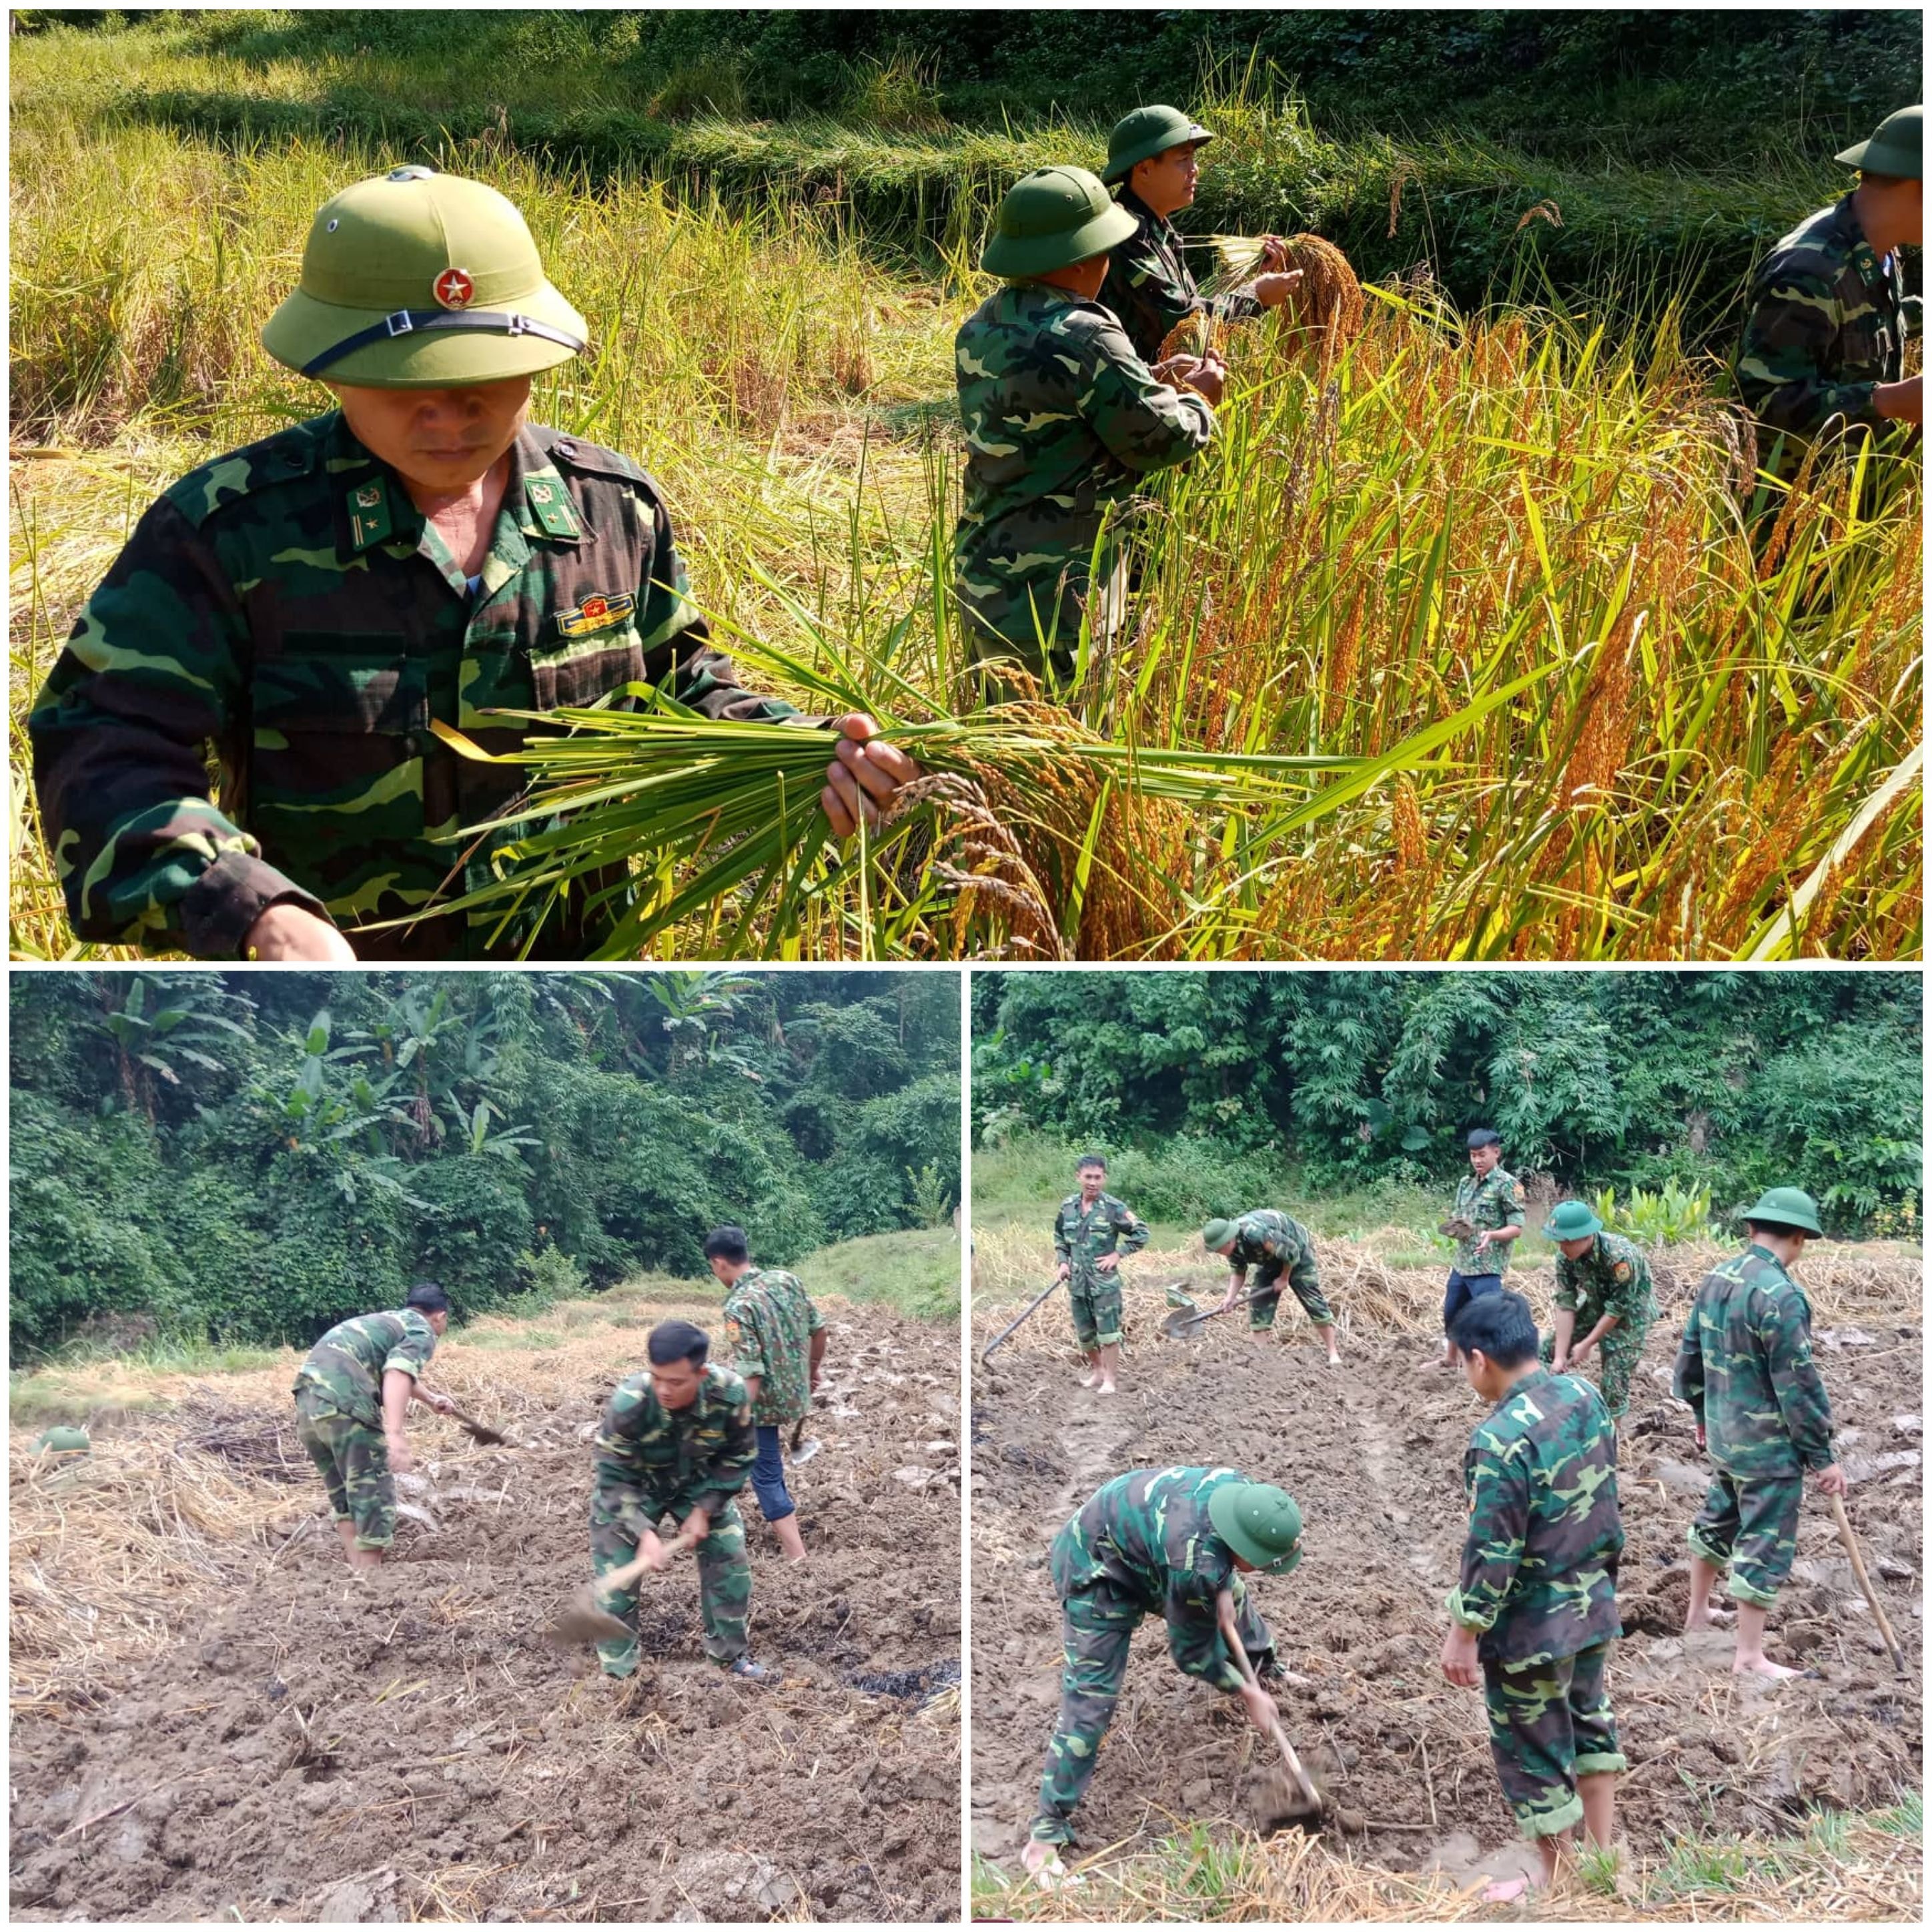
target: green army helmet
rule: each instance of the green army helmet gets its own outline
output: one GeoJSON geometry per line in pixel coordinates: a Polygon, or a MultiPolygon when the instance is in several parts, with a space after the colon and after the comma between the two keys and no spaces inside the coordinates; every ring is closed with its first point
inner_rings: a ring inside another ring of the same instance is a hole
{"type": "Polygon", "coordinates": [[[1780,1186],[1768,1189],[1742,1218],[1748,1222],[1776,1224],[1791,1227],[1822,1238],[1816,1202],[1806,1191],[1794,1187],[1780,1186]]]}
{"type": "Polygon", "coordinates": [[[263,327],[262,343],[274,359],[305,375],[359,386],[400,388],[456,387],[506,380],[557,367],[583,350],[589,335],[584,318],[548,281],[524,219],[508,199],[483,183],[410,165],[351,185],[317,211],[304,248],[300,281],[263,327]]]}
{"type": "Polygon", "coordinates": [[[1300,1561],[1301,1515],[1298,1505],[1284,1491],[1271,1485],[1246,1482],[1226,1484],[1216,1489],[1209,1497],[1208,1511],[1213,1528],[1236,1555],[1260,1571],[1283,1575],[1293,1570],[1300,1561]]]}
{"type": "Polygon", "coordinates": [[[1072,266],[1118,247],[1137,232],[1133,217],[1115,205],[1100,180],[1088,170],[1070,166],[1052,166],[1034,170],[1015,183],[1004,197],[981,264],[985,272],[1008,280],[1022,280],[1072,266]]]}
{"type": "Polygon", "coordinates": [[[1544,1223],[1543,1232],[1546,1238],[1556,1240],[1571,1240],[1597,1234],[1603,1231],[1603,1223],[1586,1203],[1577,1199],[1567,1199],[1556,1204],[1544,1223]]]}
{"type": "Polygon", "coordinates": [[[1232,1220],[1218,1217],[1209,1220],[1202,1229],[1202,1238],[1204,1248],[1210,1251],[1217,1250],[1232,1239],[1236,1232],[1236,1223],[1232,1220]]]}
{"type": "Polygon", "coordinates": [[[35,1449],[59,1454],[86,1453],[92,1447],[87,1430],[73,1425],[58,1425],[47,1429],[34,1444],[35,1449]]]}
{"type": "Polygon", "coordinates": [[[1136,108],[1118,122],[1110,134],[1106,164],[1102,179],[1109,184],[1124,182],[1134,166],[1179,146],[1198,146],[1215,138],[1211,132],[1193,121],[1190,116],[1170,106],[1156,105],[1136,108]]]}
{"type": "Polygon", "coordinates": [[[1922,180],[1922,104],[1913,104],[1889,115],[1871,136],[1838,154],[1834,158],[1841,164],[1870,174],[1922,180]]]}

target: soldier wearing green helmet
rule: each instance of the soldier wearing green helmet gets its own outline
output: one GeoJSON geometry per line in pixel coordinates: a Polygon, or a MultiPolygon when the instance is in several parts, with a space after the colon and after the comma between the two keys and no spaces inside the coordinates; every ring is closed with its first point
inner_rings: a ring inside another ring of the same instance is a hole
{"type": "MultiPolygon", "coordinates": [[[[434,734],[450,726],[498,755],[516,752],[526,728],[502,712],[635,701],[626,687],[641,682],[710,717],[800,723],[789,706],[742,688],[694,609],[658,486],[627,457],[528,422],[531,381],[586,348],[589,326],[548,279],[521,214],[485,184],[407,166],[347,188],[319,210],[306,242],[300,280],[262,332],[271,356],[332,390],[338,407],[192,472],[152,506],[87,605],[31,714],[35,777],[50,844],[79,937],[216,958],[437,959],[529,948],[538,957],[583,957],[622,911],[621,874],[551,909],[543,930],[433,910],[434,901],[488,882],[498,838],[460,845],[454,835],[495,818],[523,787],[521,767],[462,758],[434,734]]],[[[841,836],[887,800],[914,767],[857,716],[844,718],[822,804],[841,836]]]]}
{"type": "Polygon", "coordinates": [[[1895,112],[1868,138],[1834,157],[1859,172],[1858,186],[1782,238],[1754,275],[1742,342],[1732,369],[1738,393],[1759,423],[1759,466],[1784,482],[1795,477],[1811,443],[1833,430],[1881,431],[1891,422],[1922,423],[1921,377],[1902,380],[1904,335],[1900,247],[1922,244],[1922,106],[1915,104],[1895,112]]]}
{"type": "Polygon", "coordinates": [[[1256,1341],[1264,1341],[1272,1330],[1280,1300],[1279,1284],[1284,1276],[1326,1350],[1328,1366],[1340,1366],[1333,1311],[1322,1292],[1313,1237],[1307,1228],[1280,1210],[1262,1208],[1210,1220],[1202,1230],[1204,1247],[1228,1260],[1230,1279],[1219,1310],[1229,1312],[1240,1304],[1251,1268],[1256,1271],[1256,1289],[1249,1303],[1250,1334],[1256,1341]]]}
{"type": "Polygon", "coordinates": [[[1543,1338],[1540,1357],[1559,1375],[1574,1372],[1593,1348],[1598,1349],[1601,1364],[1599,1384],[1606,1410],[1614,1423],[1627,1413],[1632,1382],[1656,1309],[1648,1263],[1640,1247],[1624,1237],[1608,1232],[1586,1202],[1572,1198],[1556,1204],[1542,1231],[1558,1248],[1552,1332],[1543,1338]]]}
{"type": "Polygon", "coordinates": [[[1692,1568],[1686,1631],[1708,1627],[1718,1613],[1712,1599],[1720,1574],[1727,1568],[1738,1627],[1733,1671],[1781,1679],[1798,1673],[1766,1658],[1762,1646],[1766,1615],[1792,1564],[1804,1474],[1814,1474],[1821,1494],[1843,1495],[1845,1475],[1834,1457],[1830,1402],[1811,1353],[1810,1303],[1789,1272],[1810,1238],[1822,1236],[1816,1201],[1800,1189],[1785,1186],[1768,1190],[1744,1216],[1750,1241],[1743,1254],[1714,1268],[1701,1284],[1684,1330],[1675,1366],[1674,1390],[1694,1411],[1698,1448],[1708,1450],[1714,1471],[1704,1505],[1688,1532],[1692,1568]]]}
{"type": "Polygon", "coordinates": [[[1272,236],[1264,243],[1261,272],[1248,286],[1207,299],[1200,295],[1185,261],[1183,241],[1170,218],[1193,202],[1197,188],[1200,151],[1215,136],[1184,112],[1168,105],[1137,107],[1119,122],[1111,133],[1103,181],[1119,190],[1119,206],[1134,219],[1134,231],[1112,254],[1100,299],[1118,316],[1142,359],[1152,362],[1172,329],[1191,314],[1204,313],[1224,322],[1252,319],[1286,302],[1300,278],[1299,272],[1286,271],[1283,245],[1272,236]]]}
{"type": "Polygon", "coordinates": [[[982,266],[1004,284],[963,325],[955,339],[956,376],[967,452],[963,504],[954,542],[958,596],[969,654],[996,685],[1001,664],[1063,684],[1076,674],[1082,635],[1103,647],[1120,625],[1127,584],[1124,538],[1140,479],[1196,456],[1209,442],[1222,374],[1217,362],[1182,358],[1154,371],[1137,356],[1118,320],[1097,299],[1110,251],[1133,232],[1133,223],[1087,170],[1060,166],[1034,170],[1005,195],[982,266]]]}
{"type": "Polygon", "coordinates": [[[1250,1720],[1265,1736],[1278,1715],[1270,1696],[1244,1679],[1221,1629],[1221,1604],[1230,1598],[1234,1628],[1258,1676],[1275,1676],[1274,1641],[1241,1580],[1244,1574],[1287,1574],[1300,1562],[1302,1520],[1297,1504],[1279,1488],[1248,1480],[1233,1468],[1178,1467],[1124,1474],[1104,1484],[1060,1530],[1051,1546],[1051,1576],[1063,1610],[1065,1660],[1060,1719],[1049,1750],[1024,1862],[1030,1874],[1048,1874],[1060,1847],[1072,1842],[1072,1816],[1088,1785],[1125,1674],[1132,1636],[1146,1615],[1165,1619],[1172,1658],[1182,1672],[1241,1698],[1250,1720]]]}

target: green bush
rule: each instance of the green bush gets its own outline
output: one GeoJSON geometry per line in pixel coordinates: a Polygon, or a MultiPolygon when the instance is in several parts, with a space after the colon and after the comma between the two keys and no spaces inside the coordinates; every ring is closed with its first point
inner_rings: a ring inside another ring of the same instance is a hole
{"type": "Polygon", "coordinates": [[[547,1240],[533,1252],[527,1249],[518,1256],[517,1266],[524,1285],[517,1299],[540,1311],[585,1294],[589,1286],[588,1278],[574,1259],[547,1240]]]}

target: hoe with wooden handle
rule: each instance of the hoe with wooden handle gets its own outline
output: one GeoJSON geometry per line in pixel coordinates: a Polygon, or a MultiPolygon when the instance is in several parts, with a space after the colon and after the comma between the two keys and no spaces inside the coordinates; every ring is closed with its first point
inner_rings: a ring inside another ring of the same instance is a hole
{"type": "Polygon", "coordinates": [[[505,1433],[471,1417],[452,1403],[447,1413],[478,1444],[485,1445],[508,1444],[509,1438],[505,1433]]]}
{"type": "Polygon", "coordinates": [[[1848,1555],[1856,1576],[1874,1617],[1897,1675],[1904,1676],[1905,1666],[1902,1653],[1885,1610],[1872,1586],[1865,1567],[1860,1546],[1850,1525],[1840,1496],[1834,1494],[1828,1499],[1838,1534],[1848,1555]]]}
{"type": "Polygon", "coordinates": [[[818,1438],[802,1440],[809,1415],[800,1418],[791,1433],[789,1445],[789,1460],[794,1468],[803,1466],[819,1453],[823,1445],[818,1438]]]}
{"type": "MultiPolygon", "coordinates": [[[[1319,1817],[1326,1810],[1325,1802],[1309,1777],[1277,1718],[1271,1720],[1271,1732],[1283,1758],[1294,1793],[1298,1793],[1300,1803],[1288,1809],[1319,1817]]],[[[1259,1688],[1257,1676],[1238,1635],[1231,1592],[1222,1592],[1218,1600],[1219,1620],[1232,1654],[1247,1685],[1259,1688]]]]}
{"type": "MultiPolygon", "coordinates": [[[[551,1628],[551,1639],[560,1644],[632,1640],[636,1634],[617,1618],[601,1607],[597,1600],[598,1592],[626,1588],[650,1573],[652,1565],[641,1555],[630,1563],[584,1586],[559,1614],[551,1628]]],[[[694,1548],[698,1538],[684,1531],[663,1546],[666,1558],[674,1558],[694,1548]]]]}

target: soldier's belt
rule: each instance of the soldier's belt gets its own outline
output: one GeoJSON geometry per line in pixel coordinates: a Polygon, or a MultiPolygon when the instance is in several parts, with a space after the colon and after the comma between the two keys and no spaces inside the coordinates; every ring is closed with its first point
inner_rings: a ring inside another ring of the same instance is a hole
{"type": "Polygon", "coordinates": [[[382,321],[340,340],[302,367],[302,375],[313,376],[363,347],[415,332],[484,333],[512,338],[530,335],[566,346],[574,354],[586,346],[584,340],[566,331],[514,312],[400,310],[386,316],[382,321]]]}

